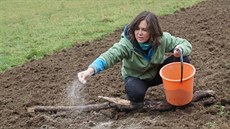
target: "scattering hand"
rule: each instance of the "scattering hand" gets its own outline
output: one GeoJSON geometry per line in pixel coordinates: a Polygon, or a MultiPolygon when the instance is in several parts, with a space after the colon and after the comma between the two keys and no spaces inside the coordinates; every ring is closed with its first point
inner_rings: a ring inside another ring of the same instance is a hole
{"type": "Polygon", "coordinates": [[[89,67],[87,70],[83,71],[78,73],[78,78],[81,83],[85,84],[91,75],[92,76],[94,73],[94,69],[89,67]]]}

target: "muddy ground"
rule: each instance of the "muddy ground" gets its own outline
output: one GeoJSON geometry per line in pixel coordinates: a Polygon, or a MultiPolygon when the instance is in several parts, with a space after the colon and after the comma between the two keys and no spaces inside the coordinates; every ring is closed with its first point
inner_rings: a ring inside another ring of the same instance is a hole
{"type": "MultiPolygon", "coordinates": [[[[210,0],[200,3],[190,8],[182,9],[174,14],[161,17],[159,17],[162,29],[176,36],[188,39],[193,46],[193,51],[190,58],[197,71],[195,77],[194,91],[210,89],[216,91],[216,104],[209,106],[204,106],[199,103],[194,103],[187,107],[174,109],[174,110],[162,112],[156,111],[137,111],[125,112],[112,109],[88,112],[46,112],[28,113],[26,108],[37,105],[80,105],[100,103],[105,102],[97,97],[99,95],[115,97],[124,97],[124,85],[121,79],[120,68],[120,63],[104,72],[93,77],[87,84],[83,85],[78,82],[76,76],[79,71],[86,69],[88,65],[101,53],[105,51],[116,42],[120,39],[121,30],[116,31],[105,38],[90,42],[86,42],[47,56],[41,60],[34,60],[20,67],[17,67],[0,74],[0,129],[32,129],[36,128],[53,129],[77,129],[94,128],[96,129],[109,128],[113,129],[118,128],[124,128],[137,129],[142,128],[146,129],[159,128],[181,128],[185,129],[202,128],[218,128],[225,129],[230,128],[230,108],[229,104],[223,102],[223,100],[229,100],[230,94],[230,0],[210,0]]],[[[146,99],[160,100],[164,100],[165,96],[163,92],[162,84],[158,86],[151,88],[147,91],[146,99]]]]}

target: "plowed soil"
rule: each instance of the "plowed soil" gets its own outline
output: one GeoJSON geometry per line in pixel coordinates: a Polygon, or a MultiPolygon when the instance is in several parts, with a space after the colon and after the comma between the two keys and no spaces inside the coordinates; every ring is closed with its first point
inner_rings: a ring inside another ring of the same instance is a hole
{"type": "MultiPolygon", "coordinates": [[[[185,8],[171,15],[159,17],[162,29],[176,36],[184,38],[190,41],[193,46],[193,50],[191,56],[191,62],[196,68],[194,91],[199,90],[214,90],[216,93],[216,104],[209,106],[205,106],[197,102],[188,107],[180,108],[176,108],[175,110],[162,112],[158,111],[135,111],[127,112],[110,109],[98,111],[84,112],[44,112],[28,113],[26,108],[37,105],[51,106],[60,105],[81,105],[101,103],[105,101],[98,99],[98,95],[124,98],[125,93],[123,81],[121,79],[120,69],[121,63],[117,64],[113,67],[91,78],[87,84],[83,85],[78,82],[76,76],[78,72],[85,70],[92,61],[103,52],[105,51],[115,43],[119,41],[122,30],[118,30],[106,37],[95,41],[82,43],[81,45],[76,45],[71,48],[45,56],[43,60],[34,60],[23,65],[12,69],[0,74],[0,129],[32,129],[36,128],[55,129],[75,129],[96,128],[100,129],[105,128],[125,128],[136,129],[169,128],[177,129],[196,128],[218,128],[225,129],[230,128],[230,106],[225,100],[229,101],[230,95],[230,0],[208,0],[189,8],[185,8]]],[[[151,88],[147,91],[146,99],[161,100],[166,99],[161,85],[151,88]]]]}

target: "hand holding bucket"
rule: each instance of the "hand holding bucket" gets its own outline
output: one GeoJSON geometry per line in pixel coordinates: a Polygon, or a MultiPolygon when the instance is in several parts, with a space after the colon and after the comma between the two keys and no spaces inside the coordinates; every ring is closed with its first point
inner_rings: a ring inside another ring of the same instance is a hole
{"type": "Polygon", "coordinates": [[[176,62],[170,63],[161,68],[160,73],[160,75],[162,78],[164,90],[166,97],[167,102],[175,106],[182,106],[187,104],[191,102],[193,97],[193,85],[195,72],[195,68],[191,64],[184,62],[183,61],[183,55],[181,50],[179,48],[178,51],[180,55],[180,61],[182,62],[176,62]]]}

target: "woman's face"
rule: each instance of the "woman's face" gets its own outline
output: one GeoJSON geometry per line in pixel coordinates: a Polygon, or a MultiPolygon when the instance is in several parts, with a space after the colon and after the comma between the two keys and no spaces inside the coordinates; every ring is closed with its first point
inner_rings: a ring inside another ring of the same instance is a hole
{"type": "Polygon", "coordinates": [[[149,33],[147,28],[147,24],[146,20],[142,20],[144,21],[141,21],[138,27],[135,31],[135,37],[139,44],[140,43],[144,43],[148,41],[150,37],[150,33],[149,33]]]}

